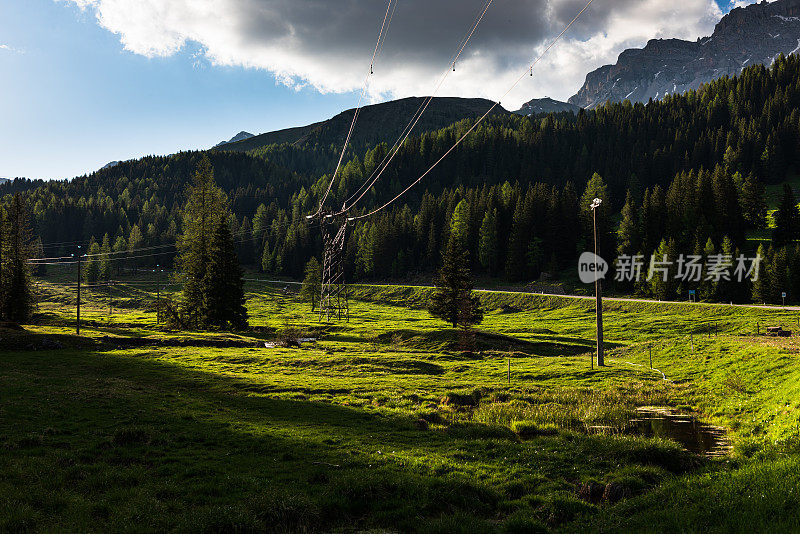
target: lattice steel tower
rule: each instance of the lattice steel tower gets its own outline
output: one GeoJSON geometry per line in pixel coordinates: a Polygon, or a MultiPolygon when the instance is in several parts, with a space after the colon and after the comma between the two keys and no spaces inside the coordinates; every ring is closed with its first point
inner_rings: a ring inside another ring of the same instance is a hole
{"type": "Polygon", "coordinates": [[[344,264],[344,250],[346,237],[347,223],[347,217],[334,218],[328,214],[321,214],[321,225],[323,241],[323,262],[321,286],[320,315],[320,321],[324,317],[326,321],[335,320],[345,320],[349,322],[349,306],[347,288],[345,281],[344,264]]]}

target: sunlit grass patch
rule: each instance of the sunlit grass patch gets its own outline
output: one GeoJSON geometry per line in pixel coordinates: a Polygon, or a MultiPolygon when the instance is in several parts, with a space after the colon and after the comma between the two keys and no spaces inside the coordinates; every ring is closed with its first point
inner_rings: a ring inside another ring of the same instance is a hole
{"type": "MultiPolygon", "coordinates": [[[[547,529],[590,531],[598,524],[614,531],[621,517],[642,528],[659,521],[680,531],[688,524],[664,519],[661,509],[676,515],[698,491],[720,496],[719,514],[739,506],[748,493],[738,493],[749,479],[759,489],[785,468],[780,462],[797,454],[800,349],[794,341],[754,337],[756,323],[788,327],[794,315],[770,310],[649,303],[614,303],[606,309],[609,367],[592,369],[589,356],[594,344],[594,310],[591,302],[526,295],[486,294],[487,318],[477,332],[463,334],[431,318],[424,309],[425,291],[414,288],[354,288],[350,323],[329,324],[280,288],[249,286],[248,304],[253,330],[248,332],[172,332],[156,324],[151,292],[140,289],[111,314],[101,292],[87,292],[81,336],[75,337],[73,288],[53,283],[36,325],[25,325],[23,335],[34,338],[66,336],[81,344],[46,350],[9,350],[0,355],[0,433],[0,465],[6,475],[0,482],[0,530],[117,530],[135,525],[143,530],[331,531],[337,530],[537,532],[547,529]],[[668,406],[728,428],[736,450],[730,460],[703,460],[674,441],[631,436],[629,422],[641,406],[668,406]],[[266,348],[288,327],[315,341],[297,346],[266,348]],[[579,489],[592,482],[602,489],[598,502],[584,500],[579,489]]],[[[795,502],[769,491],[767,502],[783,506],[795,502]]]]}

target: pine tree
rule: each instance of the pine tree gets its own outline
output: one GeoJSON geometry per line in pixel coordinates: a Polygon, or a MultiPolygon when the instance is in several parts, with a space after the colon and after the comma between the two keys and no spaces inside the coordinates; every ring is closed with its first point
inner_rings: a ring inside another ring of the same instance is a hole
{"type": "Polygon", "coordinates": [[[267,233],[269,229],[269,216],[267,208],[264,204],[260,204],[256,210],[256,212],[253,218],[252,226],[253,238],[251,243],[248,243],[254,248],[253,253],[254,258],[263,258],[265,253],[264,248],[267,238],[267,233]]]}
{"type": "Polygon", "coordinates": [[[247,311],[245,306],[244,283],[235,248],[228,220],[221,218],[217,223],[212,237],[209,242],[208,255],[209,261],[201,284],[202,300],[202,317],[203,325],[223,329],[233,328],[239,330],[247,328],[248,324],[247,311]]]}
{"type": "Polygon", "coordinates": [[[471,274],[467,264],[468,260],[468,254],[459,238],[455,237],[450,238],[443,257],[443,264],[434,282],[435,288],[431,297],[428,308],[431,315],[446,321],[455,328],[459,326],[466,328],[483,321],[483,312],[479,297],[472,292],[473,284],[471,274]]]}
{"type": "Polygon", "coordinates": [[[766,222],[767,209],[767,205],[764,198],[764,185],[757,179],[752,172],[742,179],[741,191],[739,196],[740,200],[741,210],[744,218],[751,228],[759,229],[764,227],[766,222]]]}
{"type": "Polygon", "coordinates": [[[498,258],[499,253],[498,248],[498,231],[497,222],[498,213],[496,208],[485,213],[480,229],[479,236],[479,247],[478,254],[480,263],[486,271],[493,275],[497,274],[498,258]]]}
{"type": "Polygon", "coordinates": [[[29,266],[31,237],[27,208],[20,194],[16,192],[13,197],[7,214],[5,268],[3,274],[5,288],[2,293],[4,294],[3,313],[6,319],[20,323],[26,322],[31,316],[35,299],[29,266]]]}
{"type": "Polygon", "coordinates": [[[315,311],[321,295],[321,286],[322,268],[316,257],[312,257],[307,263],[305,269],[305,276],[302,285],[300,296],[303,301],[311,303],[311,312],[315,311]]]}
{"type": "Polygon", "coordinates": [[[758,272],[753,274],[752,287],[752,301],[756,304],[765,304],[769,299],[769,289],[771,285],[769,277],[769,271],[767,267],[771,254],[771,248],[769,252],[765,251],[763,244],[760,244],[757,250],[757,256],[761,258],[761,263],[758,272]]]}
{"type": "Polygon", "coordinates": [[[741,243],[744,237],[745,223],[741,212],[739,196],[732,177],[726,172],[722,166],[717,166],[713,172],[712,181],[713,186],[715,219],[713,225],[716,231],[716,236],[720,239],[727,234],[733,243],[741,243]]]}
{"type": "MultiPolygon", "coordinates": [[[[197,326],[201,326],[201,319],[214,316],[205,307],[208,302],[204,293],[206,286],[206,272],[211,262],[211,238],[219,227],[221,221],[227,221],[228,213],[227,199],[222,191],[215,185],[213,169],[207,156],[204,156],[197,168],[188,192],[188,198],[183,217],[183,231],[179,241],[179,255],[177,259],[177,266],[184,280],[183,295],[183,310],[187,318],[197,326]]],[[[133,242],[133,230],[129,245],[133,242]]]]}
{"type": "Polygon", "coordinates": [[[260,263],[262,272],[269,273],[275,272],[275,257],[270,249],[268,240],[265,240],[262,253],[261,261],[260,263]]]}
{"type": "Polygon", "coordinates": [[[617,251],[619,255],[627,255],[632,256],[640,249],[639,228],[639,223],[635,203],[632,192],[629,190],[626,196],[626,201],[621,214],[622,217],[618,231],[618,247],[617,251]]]}
{"type": "Polygon", "coordinates": [[[100,248],[100,253],[103,255],[99,257],[99,279],[106,281],[110,279],[111,275],[111,252],[110,239],[107,232],[104,236],[102,244],[100,248]]]}
{"type": "Polygon", "coordinates": [[[782,293],[789,291],[790,282],[788,268],[788,262],[787,249],[785,247],[775,250],[768,264],[767,269],[769,273],[769,289],[767,302],[777,304],[782,302],[782,293]]]}
{"type": "MultiPolygon", "coordinates": [[[[142,247],[143,241],[143,237],[140,229],[138,225],[133,225],[130,230],[128,241],[128,251],[133,255],[137,255],[134,251],[142,247]]],[[[132,268],[135,273],[139,264],[137,260],[130,260],[130,263],[129,267],[132,268]]]]}
{"type": "Polygon", "coordinates": [[[716,285],[714,299],[719,302],[731,302],[735,300],[735,291],[737,283],[733,277],[733,266],[735,266],[735,261],[733,245],[731,240],[727,235],[723,239],[720,252],[723,256],[731,258],[732,266],[730,270],[731,276],[731,280],[720,279],[720,280],[716,285]]]}
{"type": "Polygon", "coordinates": [[[532,237],[529,241],[526,253],[526,260],[527,270],[529,274],[534,280],[539,278],[544,268],[545,257],[545,253],[542,239],[537,237],[532,237]]]}
{"type": "MultiPolygon", "coordinates": [[[[698,296],[700,300],[706,301],[710,301],[714,299],[716,295],[716,285],[713,280],[706,280],[706,272],[703,272],[698,291],[698,296]]],[[[709,257],[716,254],[716,249],[711,238],[709,237],[702,251],[703,262],[707,262],[709,257]]]]}
{"type": "Polygon", "coordinates": [[[100,252],[100,247],[93,236],[89,243],[88,254],[83,271],[84,280],[90,284],[98,281],[100,271],[98,255],[100,252]]]}
{"type": "Polygon", "coordinates": [[[470,213],[469,204],[466,199],[462,199],[456,207],[452,215],[451,224],[451,234],[456,236],[464,245],[466,247],[469,242],[469,223],[470,213]]]}
{"type": "Polygon", "coordinates": [[[666,269],[666,276],[662,270],[653,270],[653,277],[649,280],[650,290],[653,297],[659,300],[673,300],[676,295],[675,270],[676,252],[674,240],[667,241],[663,239],[651,258],[651,268],[666,269]]]}
{"type": "Polygon", "coordinates": [[[517,201],[512,224],[510,236],[508,242],[508,249],[505,268],[506,274],[506,278],[512,281],[518,281],[526,279],[527,263],[525,256],[526,248],[530,235],[530,231],[524,206],[524,197],[520,197],[517,201]]]}
{"type": "Polygon", "coordinates": [[[122,272],[123,261],[120,260],[123,258],[122,253],[126,251],[128,246],[126,241],[124,237],[120,234],[116,239],[113,248],[113,252],[115,252],[116,263],[116,271],[118,275],[122,272]]]}
{"type": "Polygon", "coordinates": [[[782,247],[797,238],[800,225],[800,213],[798,210],[797,201],[793,191],[790,185],[784,184],[783,196],[778,209],[774,216],[775,226],[772,236],[773,242],[776,247],[782,247]]]}

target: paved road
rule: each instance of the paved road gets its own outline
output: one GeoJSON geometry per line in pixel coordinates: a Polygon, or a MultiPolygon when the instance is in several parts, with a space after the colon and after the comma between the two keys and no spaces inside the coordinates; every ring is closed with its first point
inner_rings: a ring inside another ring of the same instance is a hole
{"type": "MultiPolygon", "coordinates": [[[[477,292],[499,294],[513,294],[532,295],[580,300],[595,300],[594,296],[573,295],[544,293],[538,293],[526,291],[495,290],[487,289],[476,289],[477,292]]],[[[650,299],[644,299],[617,297],[604,297],[604,301],[611,302],[654,303],[660,303],[668,305],[680,304],[684,305],[703,306],[720,306],[726,304],[714,303],[701,303],[681,301],[657,301],[650,299]]],[[[778,306],[747,304],[729,304],[729,306],[744,308],[749,308],[771,310],[794,311],[800,311],[800,306],[778,306]]],[[[399,284],[353,284],[365,287],[382,287],[389,286],[431,289],[433,286],[419,285],[400,285],[399,284]]],[[[246,278],[247,281],[291,285],[301,285],[300,282],[273,280],[267,280],[246,278]]]]}
{"type": "MultiPolygon", "coordinates": [[[[603,297],[603,301],[619,302],[650,303],[677,304],[703,306],[722,306],[727,305],[722,303],[701,303],[682,301],[658,301],[650,299],[622,298],[623,297],[603,297]]],[[[595,300],[595,296],[586,296],[574,295],[509,291],[478,289],[477,292],[496,293],[529,294],[534,295],[581,300],[595,300]]],[[[793,311],[800,311],[800,306],[778,306],[747,304],[728,304],[728,306],[747,308],[793,311]]],[[[427,286],[418,286],[421,287],[429,287],[427,286]]]]}

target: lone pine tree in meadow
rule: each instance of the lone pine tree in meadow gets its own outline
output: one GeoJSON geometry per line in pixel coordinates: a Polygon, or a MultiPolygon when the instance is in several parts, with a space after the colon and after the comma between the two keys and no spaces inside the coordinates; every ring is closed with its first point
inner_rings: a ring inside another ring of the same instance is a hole
{"type": "Polygon", "coordinates": [[[428,309],[432,316],[448,321],[455,328],[459,326],[466,328],[483,321],[483,310],[478,296],[473,293],[473,282],[469,266],[469,254],[464,245],[462,236],[458,231],[457,225],[453,225],[448,243],[444,253],[442,266],[435,280],[435,288],[430,300],[428,309]]]}
{"type": "Polygon", "coordinates": [[[203,300],[203,315],[202,320],[205,325],[214,326],[221,328],[244,329],[248,326],[247,312],[245,302],[242,274],[238,261],[228,218],[221,218],[218,222],[209,245],[209,261],[202,284],[203,300]]]}
{"type": "Polygon", "coordinates": [[[228,224],[230,215],[226,195],[214,182],[213,168],[208,157],[204,156],[198,166],[188,191],[188,200],[184,210],[183,231],[179,241],[179,254],[177,264],[183,278],[183,313],[189,322],[201,327],[242,328],[247,327],[247,317],[244,302],[242,272],[238,264],[232,237],[228,224]]]}

